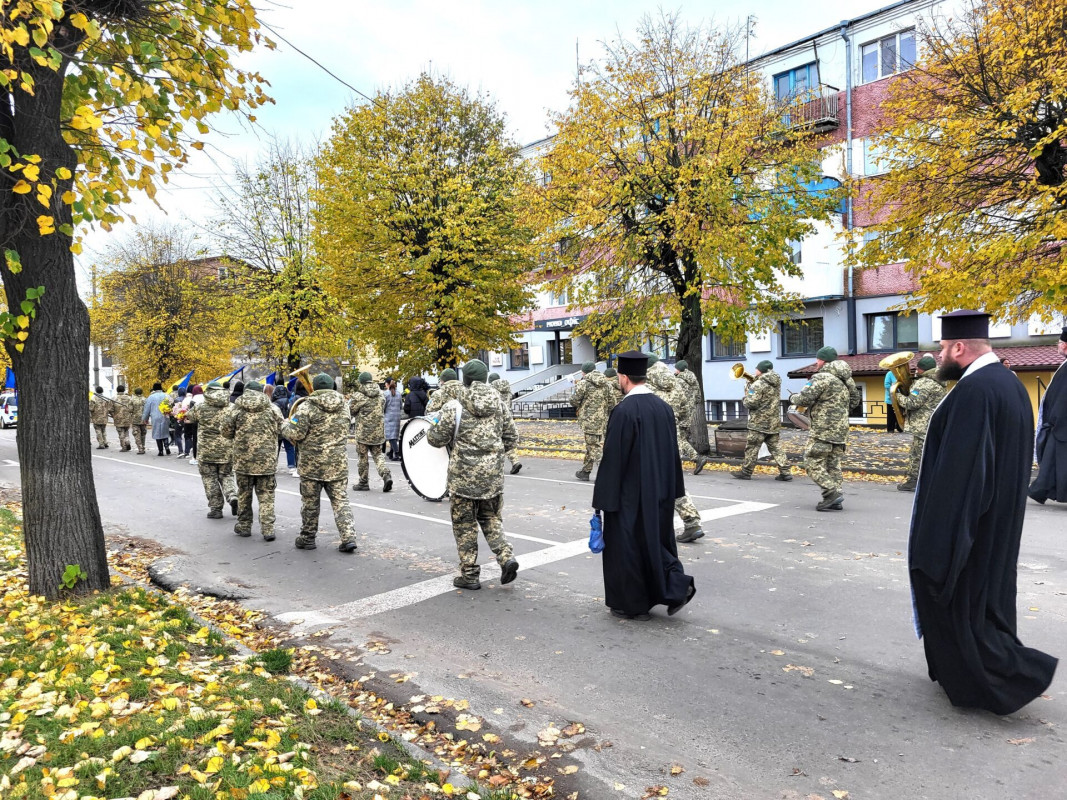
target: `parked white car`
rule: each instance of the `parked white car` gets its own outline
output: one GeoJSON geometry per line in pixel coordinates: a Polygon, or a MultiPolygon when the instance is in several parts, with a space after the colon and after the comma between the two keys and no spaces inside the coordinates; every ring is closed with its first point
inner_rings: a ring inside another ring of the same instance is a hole
{"type": "Polygon", "coordinates": [[[6,429],[17,425],[18,413],[18,399],[16,394],[12,392],[6,392],[0,395],[0,427],[6,429]]]}

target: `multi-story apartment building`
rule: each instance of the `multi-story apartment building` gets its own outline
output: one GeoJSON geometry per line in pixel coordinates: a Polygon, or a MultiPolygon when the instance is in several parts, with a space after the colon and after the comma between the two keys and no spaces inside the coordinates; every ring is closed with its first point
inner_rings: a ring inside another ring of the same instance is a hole
{"type": "MultiPolygon", "coordinates": [[[[751,333],[743,343],[722,339],[712,330],[705,336],[703,373],[708,419],[718,420],[745,416],[740,401],[745,384],[732,378],[730,367],[740,361],[750,373],[760,360],[771,360],[782,377],[785,392],[799,390],[814,369],[814,352],[824,345],[833,345],[852,368],[864,399],[854,412],[854,423],[885,424],[884,372],[877,364],[887,355],[904,349],[919,353],[938,351],[939,319],[927,314],[903,314],[895,310],[918,285],[901,263],[855,267],[846,265],[849,230],[862,240],[864,228],[877,220],[879,209],[849,201],[829,223],[819,223],[814,232],[794,244],[792,259],[801,269],[801,277],[785,279],[786,288],[803,297],[803,311],[765,331],[751,333]]],[[[755,57],[749,62],[779,97],[810,97],[797,123],[812,126],[823,136],[823,171],[828,181],[875,181],[883,170],[873,138],[879,131],[879,104],[894,77],[911,68],[917,56],[916,24],[949,9],[944,0],[904,0],[809,35],[755,57]]],[[[556,364],[579,364],[598,355],[587,338],[569,333],[584,316],[563,298],[546,291],[539,294],[539,306],[519,335],[522,344],[510,353],[489,355],[494,369],[521,387],[524,379],[556,364]]],[[[1022,324],[997,323],[990,332],[997,353],[1006,358],[1027,387],[1036,406],[1060,359],[1054,345],[1062,320],[1047,324],[1032,320],[1022,324]]],[[[672,356],[668,342],[652,342],[648,348],[672,356]]],[[[545,139],[526,147],[531,155],[549,144],[545,139]]],[[[953,310],[952,298],[945,298],[946,310],[953,310]]]]}

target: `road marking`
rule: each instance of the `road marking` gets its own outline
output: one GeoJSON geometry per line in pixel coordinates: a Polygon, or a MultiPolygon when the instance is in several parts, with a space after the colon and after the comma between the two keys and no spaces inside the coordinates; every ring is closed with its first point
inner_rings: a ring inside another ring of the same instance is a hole
{"type": "Polygon", "coordinates": [[[8,459],[4,459],[2,465],[9,467],[18,467],[20,462],[8,459]]]}

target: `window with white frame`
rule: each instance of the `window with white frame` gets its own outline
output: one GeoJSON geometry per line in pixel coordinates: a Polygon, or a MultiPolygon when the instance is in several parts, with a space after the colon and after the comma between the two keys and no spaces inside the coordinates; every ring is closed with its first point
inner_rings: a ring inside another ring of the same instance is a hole
{"type": "Polygon", "coordinates": [[[813,62],[774,76],[774,83],[776,98],[780,101],[784,102],[797,97],[802,97],[818,89],[819,83],[818,62],[813,62]]]}
{"type": "Polygon", "coordinates": [[[709,360],[725,358],[736,358],[745,356],[746,339],[732,339],[719,335],[714,329],[708,333],[708,346],[709,360]]]}
{"type": "Polygon", "coordinates": [[[887,149],[883,146],[877,144],[875,139],[871,138],[862,138],[863,154],[863,167],[865,176],[870,176],[882,174],[888,171],[889,167],[887,161],[887,149]]]}
{"type": "Polygon", "coordinates": [[[794,265],[800,265],[802,260],[802,240],[798,239],[793,240],[788,240],[786,243],[786,249],[789,262],[794,265]]]}
{"type": "Polygon", "coordinates": [[[916,49],[915,30],[912,28],[889,35],[861,46],[861,56],[862,82],[867,83],[910,69],[916,61],[916,49]]]}

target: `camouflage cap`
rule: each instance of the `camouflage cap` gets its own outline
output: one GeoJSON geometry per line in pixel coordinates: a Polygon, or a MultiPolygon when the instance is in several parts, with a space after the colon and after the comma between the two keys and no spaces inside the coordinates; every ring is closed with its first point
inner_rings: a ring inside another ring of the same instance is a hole
{"type": "Polygon", "coordinates": [[[359,383],[364,384],[370,383],[373,379],[371,373],[365,371],[360,373],[359,378],[358,376],[359,383]]]}
{"type": "Polygon", "coordinates": [[[827,362],[835,361],[838,357],[836,349],[830,346],[824,346],[817,351],[816,355],[817,359],[827,362]]]}
{"type": "Polygon", "coordinates": [[[441,382],[453,380],[458,380],[458,374],[455,369],[447,368],[440,373],[440,378],[441,382]]]}
{"type": "Polygon", "coordinates": [[[617,371],[613,368],[609,368],[605,370],[604,375],[609,378],[617,376],[617,371]]]}
{"type": "Polygon", "coordinates": [[[488,381],[492,382],[500,379],[500,375],[495,372],[491,372],[488,376],[488,381]]]}
{"type": "Polygon", "coordinates": [[[475,382],[484,382],[488,375],[488,367],[479,359],[472,359],[465,364],[462,368],[464,384],[468,386],[475,382]]]}
{"type": "Polygon", "coordinates": [[[319,373],[313,378],[312,383],[313,390],[319,391],[317,390],[333,389],[335,384],[333,377],[326,373],[319,373]]]}
{"type": "Polygon", "coordinates": [[[773,370],[774,366],[771,361],[766,359],[761,361],[757,364],[757,369],[761,372],[765,373],[773,370]]]}
{"type": "Polygon", "coordinates": [[[593,372],[595,369],[595,363],[591,361],[587,361],[582,364],[581,371],[586,374],[593,372]]]}
{"type": "Polygon", "coordinates": [[[682,359],[676,361],[674,366],[678,372],[683,372],[687,370],[688,364],[686,360],[682,359]]]}

